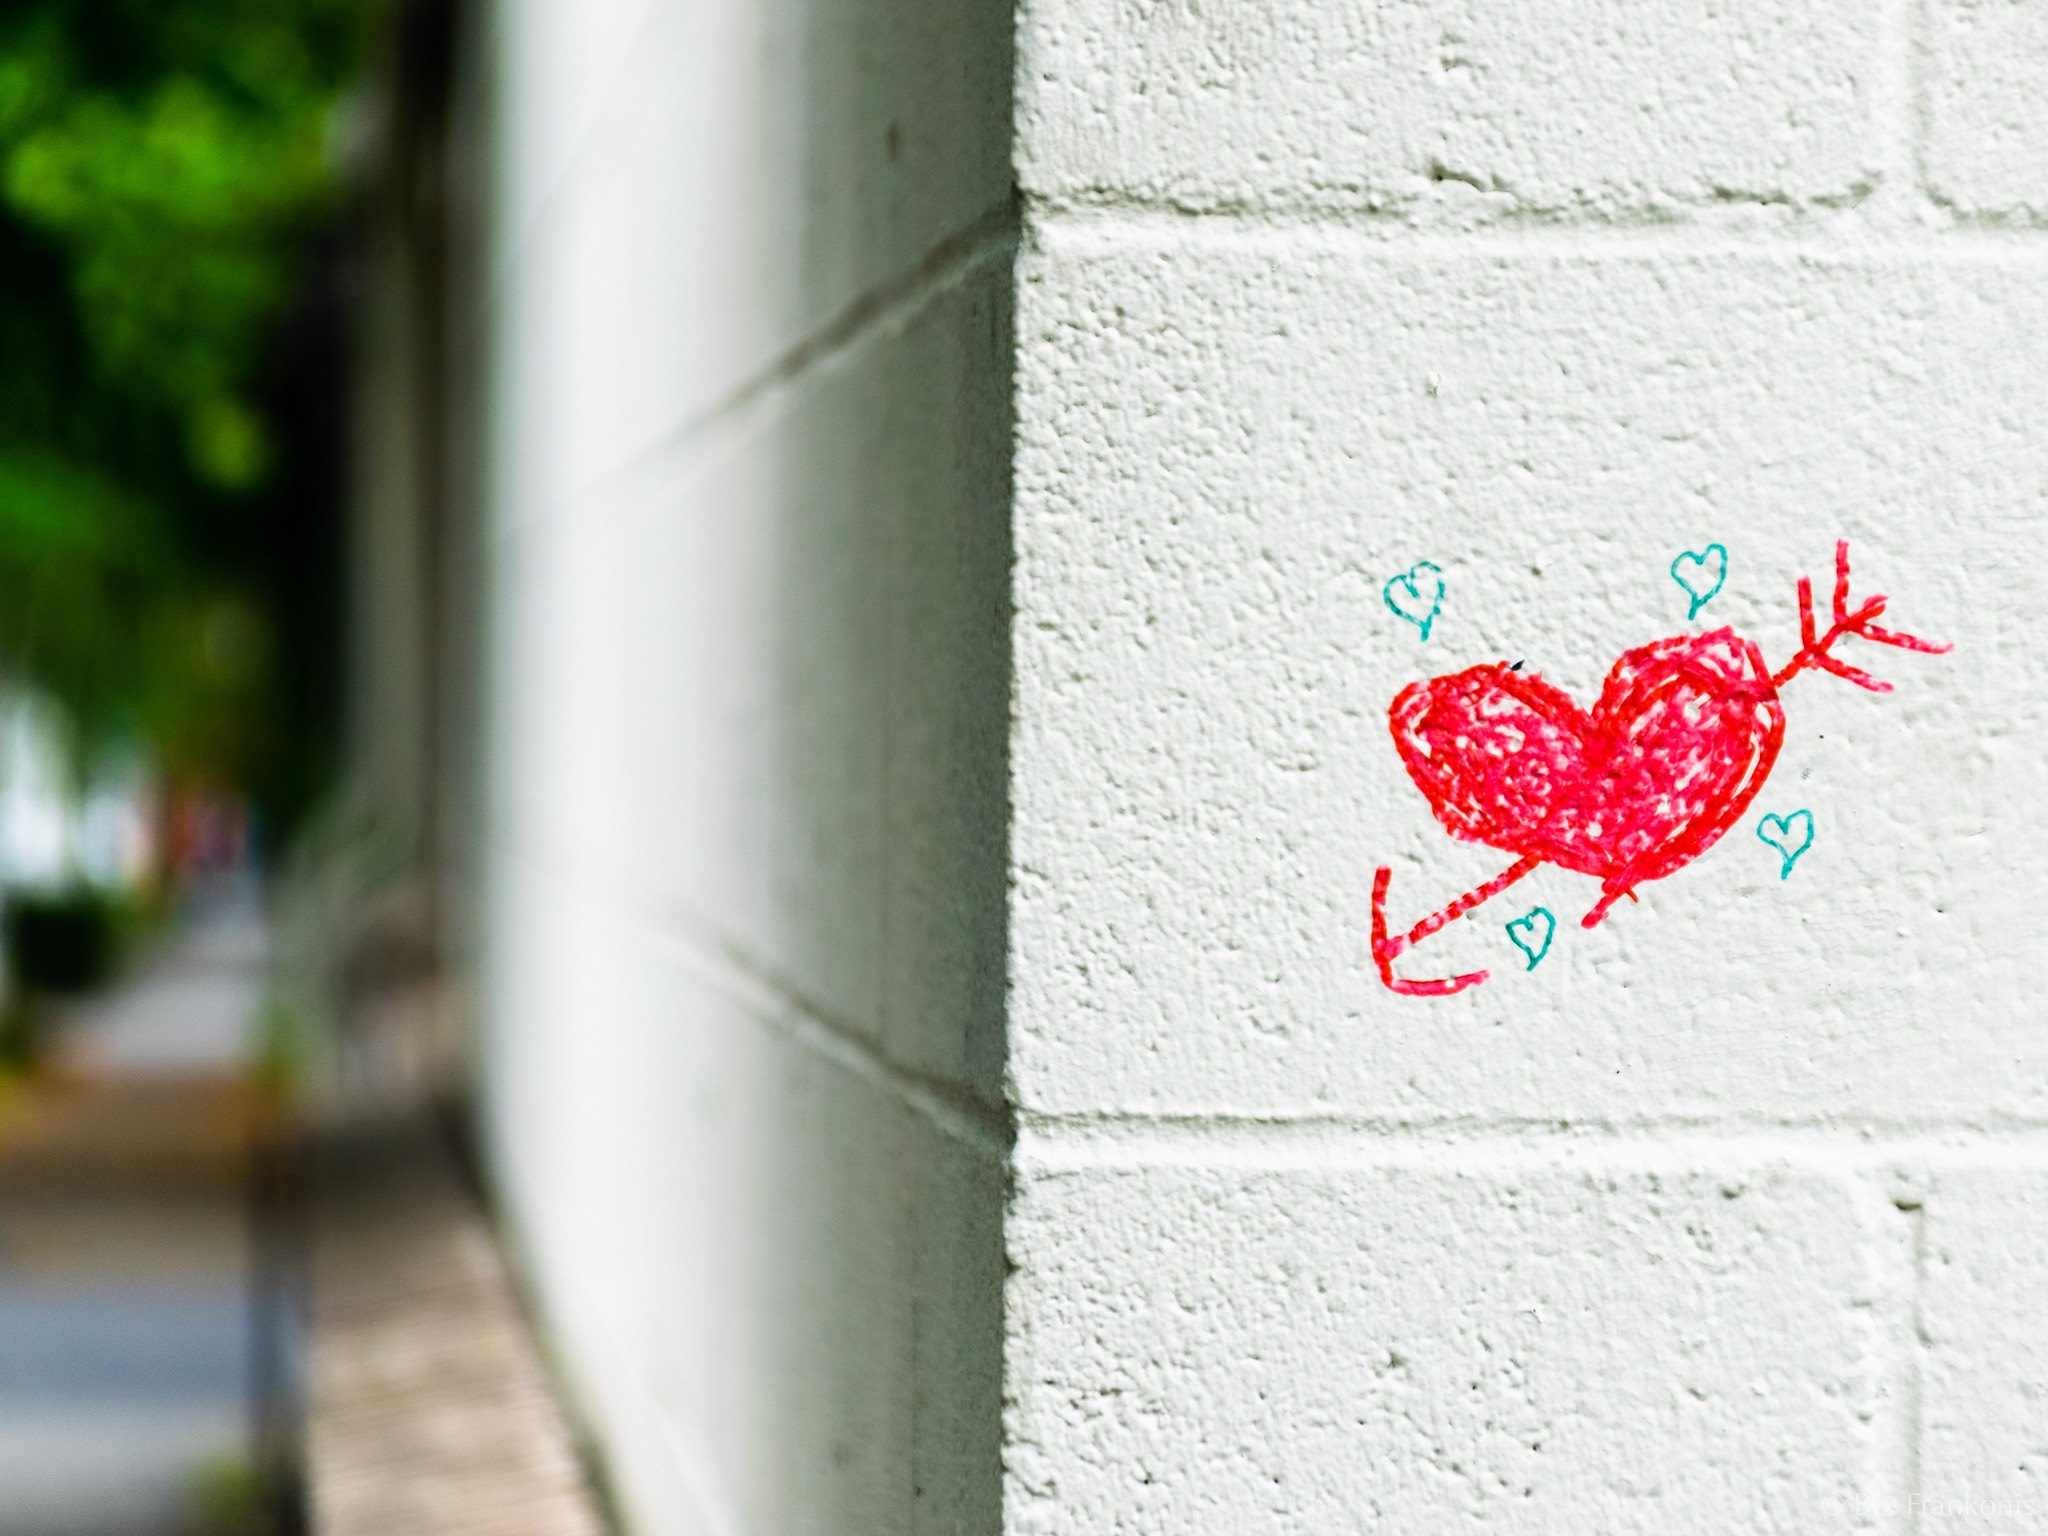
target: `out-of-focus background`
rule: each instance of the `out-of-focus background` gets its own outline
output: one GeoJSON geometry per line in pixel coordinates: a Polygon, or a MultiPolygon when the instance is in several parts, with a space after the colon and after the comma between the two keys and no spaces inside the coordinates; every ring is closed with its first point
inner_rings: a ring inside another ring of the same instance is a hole
{"type": "Polygon", "coordinates": [[[11,0],[0,34],[0,1536],[988,1536],[1017,1533],[1945,1531],[2041,1526],[2048,1244],[2048,946],[2048,718],[2037,660],[2048,443],[2030,414],[2048,374],[2048,7],[1977,0],[1616,0],[11,0]],[[1894,691],[1786,666],[1783,751],[1750,815],[1811,823],[1795,872],[1759,821],[1586,930],[1587,877],[1549,867],[1428,937],[1434,976],[1491,974],[1452,998],[1396,994],[1372,892],[1419,932],[1504,861],[1444,831],[1386,738],[1387,707],[1412,681],[1510,657],[1588,699],[1616,655],[1727,624],[1774,662],[1801,651],[1799,578],[1827,580],[1838,538],[1889,623],[1955,647],[1916,654],[1830,631],[1894,691]],[[1418,622],[1394,586],[1426,563],[1442,576],[1440,608],[1418,622]],[[1521,903],[1558,919],[1542,957],[1514,942],[1521,903]],[[1673,571],[1721,552],[1713,605],[1673,571]]]}
{"type": "MultiPolygon", "coordinates": [[[[0,13],[0,1046],[0,1528],[7,1536],[284,1530],[300,1521],[309,1248],[304,1190],[323,1034],[341,1008],[418,995],[434,968],[435,913],[420,887],[425,810],[373,776],[426,770],[366,763],[367,714],[428,699],[413,572],[387,577],[363,564],[431,560],[432,523],[416,503],[440,472],[434,444],[403,433],[432,389],[433,359],[390,355],[388,307],[438,303],[402,279],[441,256],[408,248],[408,228],[442,228],[432,134],[452,76],[450,7],[380,0],[24,0],[0,13]],[[401,528],[375,531],[364,509],[395,497],[401,528]]],[[[432,315],[398,316],[405,337],[434,335],[432,315]]]]}
{"type": "Polygon", "coordinates": [[[0,15],[0,1536],[482,1536],[631,1531],[990,1531],[998,1521],[1003,1172],[1012,1138],[1001,1081],[1008,702],[1010,47],[1006,8],[967,0],[673,4],[626,0],[22,0],[0,15]]]}

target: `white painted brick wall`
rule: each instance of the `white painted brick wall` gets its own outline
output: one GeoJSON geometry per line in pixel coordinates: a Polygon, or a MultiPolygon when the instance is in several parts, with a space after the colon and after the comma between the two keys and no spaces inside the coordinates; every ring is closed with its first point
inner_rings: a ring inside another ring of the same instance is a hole
{"type": "Polygon", "coordinates": [[[2048,1173],[2030,1150],[1926,1170],[1912,1195],[1925,1203],[1916,1211],[1914,1256],[1920,1287],[1917,1325],[1923,1376],[1918,1386],[1926,1434],[1917,1456],[1917,1485],[1922,1503],[1921,1531],[1943,1535],[1991,1529],[2038,1529],[2048,1518],[2048,1419],[2042,1408],[2048,1351],[2034,1301],[2048,1257],[2048,1224],[2042,1220],[2048,1173]]]}
{"type": "Polygon", "coordinates": [[[487,1093],[498,1177],[633,1529],[649,1532],[1618,1533],[2031,1531],[2042,1476],[2048,1052],[2041,1030],[2048,696],[2035,665],[2048,511],[2048,246],[2042,243],[2048,29],[2032,0],[1730,5],[1323,0],[860,0],[553,0],[503,9],[493,355],[495,713],[487,1093]],[[1587,699],[1622,649],[1688,628],[1672,557],[1720,540],[1733,569],[1698,628],[1731,622],[1781,664],[1798,644],[1794,590],[1841,538],[1900,626],[1957,642],[1951,656],[1852,655],[1898,685],[1882,698],[1816,673],[1789,684],[1786,749],[1749,819],[1702,859],[1583,932],[1593,882],[1550,868],[1402,959],[1411,976],[1492,966],[1486,986],[1442,1001],[1392,997],[1371,964],[1368,890],[1385,861],[1402,927],[1505,862],[1442,834],[1393,754],[1385,709],[1409,680],[1510,657],[1587,699]],[[1427,558],[1449,586],[1428,642],[1386,612],[1383,584],[1427,558]],[[1752,821],[1802,807],[1818,838],[1786,881],[1752,821]],[[1502,925],[1538,901],[1563,921],[1542,966],[1521,971],[1502,925]]]}
{"type": "Polygon", "coordinates": [[[1942,0],[1930,7],[1926,101],[1928,128],[1925,152],[1929,193],[1955,214],[1970,221],[2036,223],[2048,218],[2048,114],[2043,114],[2041,61],[2048,52],[2048,12],[2039,6],[2002,0],[1942,0]]]}
{"type": "Polygon", "coordinates": [[[1020,12],[1017,165],[1026,205],[1018,294],[1010,1076],[1020,1130],[1009,1231],[1007,1526],[1021,1532],[1950,1532],[2037,1529],[2048,1514],[2037,1279],[2047,1241],[2048,1051],[2041,1028],[2048,691],[2037,666],[2048,477],[2048,249],[2030,231],[2043,209],[2048,23],[2036,4],[1611,5],[1026,0],[1020,12]],[[1670,560],[1718,539],[1733,557],[1728,587],[1693,627],[1732,623],[1779,665],[1797,648],[1796,578],[1827,578],[1834,539],[1850,539],[1858,591],[1888,591],[1899,626],[1956,642],[1945,658],[1874,649],[1850,659],[1898,683],[1880,698],[1823,675],[1788,684],[1786,750],[1750,816],[1702,859],[1583,932],[1595,882],[1549,868],[1401,960],[1404,975],[1493,968],[1488,984],[1449,1000],[1395,998],[1374,976],[1367,905],[1375,865],[1389,863],[1398,929],[1510,862],[1445,837],[1395,758],[1385,710],[1401,685],[1478,662],[1518,658],[1587,701],[1620,650],[1689,628],[1670,560]],[[1426,645],[1382,605],[1382,585],[1423,558],[1444,568],[1448,596],[1426,645]],[[1788,881],[1752,831],[1760,813],[1810,807],[1819,835],[1788,881]],[[1526,972],[1502,925],[1539,901],[1561,919],[1551,954],[1526,972]]]}
{"type": "Polygon", "coordinates": [[[1313,1149],[1254,1147],[1227,1166],[1104,1166],[1088,1158],[1032,1167],[1014,1213],[1013,1244],[1039,1255],[1013,1288],[1012,1377],[1033,1385],[1014,1415],[1008,1526],[1020,1532],[1106,1531],[1561,1530],[1714,1536],[1732,1530],[1838,1530],[1864,1479],[1866,1426],[1877,1386],[1866,1369],[1869,1293],[1850,1190],[1833,1176],[1728,1158],[1717,1171],[1674,1165],[1660,1152],[1562,1167],[1548,1157],[1447,1149],[1407,1162],[1328,1142],[1313,1149]]]}

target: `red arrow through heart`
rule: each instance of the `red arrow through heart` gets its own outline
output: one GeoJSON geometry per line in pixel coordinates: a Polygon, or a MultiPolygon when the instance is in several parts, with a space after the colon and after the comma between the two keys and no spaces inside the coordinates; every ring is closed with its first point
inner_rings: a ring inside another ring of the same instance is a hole
{"type": "Polygon", "coordinates": [[[1728,629],[1655,641],[1623,653],[1610,671],[1590,711],[1541,678],[1495,662],[1410,685],[1391,702],[1390,727],[1405,767],[1447,833],[1517,856],[1513,866],[1396,937],[1388,937],[1384,908],[1390,868],[1375,873],[1372,912],[1373,957],[1384,984],[1402,995],[1446,996],[1486,980],[1484,970],[1429,982],[1395,978],[1391,963],[1409,948],[1547,862],[1598,878],[1602,892],[1582,923],[1595,926],[1616,900],[1691,863],[1740,819],[1769,776],[1785,735],[1781,686],[1806,668],[1820,668],[1880,693],[1891,687],[1832,656],[1831,647],[1846,635],[1916,651],[1942,653],[1950,647],[1877,627],[1887,599],[1877,596],[1850,611],[1848,549],[1837,543],[1831,628],[1816,637],[1810,580],[1798,583],[1803,646],[1787,665],[1772,674],[1756,645],[1728,629]]]}

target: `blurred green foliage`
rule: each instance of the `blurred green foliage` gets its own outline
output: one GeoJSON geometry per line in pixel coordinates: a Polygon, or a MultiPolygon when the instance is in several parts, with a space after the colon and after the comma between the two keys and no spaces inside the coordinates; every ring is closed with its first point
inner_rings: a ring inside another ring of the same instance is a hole
{"type": "Polygon", "coordinates": [[[279,488],[280,435],[260,380],[267,342],[301,286],[311,239],[333,218],[337,199],[324,141],[368,24],[366,0],[7,0],[0,8],[0,683],[32,684],[64,703],[86,749],[108,735],[143,744],[174,773],[249,787],[275,752],[278,597],[253,551],[274,547],[264,522],[301,514],[279,488]]]}

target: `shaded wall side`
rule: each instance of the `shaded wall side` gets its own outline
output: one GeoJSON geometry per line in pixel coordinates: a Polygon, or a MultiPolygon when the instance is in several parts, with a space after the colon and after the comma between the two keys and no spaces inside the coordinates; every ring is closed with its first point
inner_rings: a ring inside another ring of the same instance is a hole
{"type": "Polygon", "coordinates": [[[488,292],[490,522],[480,546],[491,615],[482,1087],[496,1185],[627,1525],[637,1533],[990,1532],[999,1526],[1001,1219],[1008,1121],[1002,1108],[1012,234],[1007,13],[961,1],[559,4],[502,8],[493,77],[499,170],[488,292]]]}

